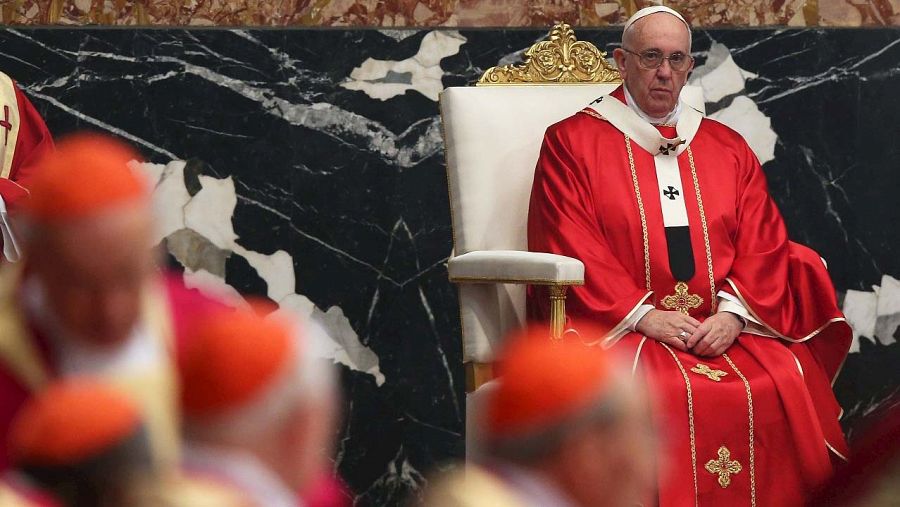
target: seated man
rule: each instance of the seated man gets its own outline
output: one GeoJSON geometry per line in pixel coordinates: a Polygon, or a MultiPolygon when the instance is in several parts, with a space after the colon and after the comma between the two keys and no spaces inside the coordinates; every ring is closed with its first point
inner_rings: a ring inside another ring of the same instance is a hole
{"type": "Polygon", "coordinates": [[[546,328],[542,327],[520,336],[512,338],[498,360],[500,376],[486,386],[481,410],[475,413],[478,442],[484,458],[478,467],[470,462],[465,469],[438,480],[426,495],[424,505],[431,507],[491,506],[496,507],[554,507],[633,506],[647,500],[654,487],[653,459],[655,448],[645,392],[602,348],[586,346],[576,341],[551,343],[546,328]]]}
{"type": "Polygon", "coordinates": [[[192,318],[215,305],[207,299],[160,275],[151,243],[153,223],[149,187],[126,165],[137,156],[132,150],[109,138],[80,135],[62,141],[58,150],[39,160],[31,194],[16,219],[22,226],[26,262],[5,265],[0,273],[0,471],[8,466],[5,446],[11,420],[30,394],[39,390],[53,378],[96,374],[132,393],[146,418],[152,444],[159,464],[173,467],[177,461],[176,378],[172,359],[179,343],[180,329],[192,318]]]}
{"type": "MultiPolygon", "coordinates": [[[[534,178],[528,225],[529,250],[573,256],[585,262],[585,285],[572,290],[569,307],[570,328],[590,320],[606,329],[605,336],[581,336],[584,341],[615,347],[631,355],[634,365],[645,370],[656,395],[654,414],[668,441],[659,479],[660,505],[794,505],[832,473],[832,458],[847,456],[847,447],[838,420],[841,412],[830,387],[849,349],[851,331],[837,307],[835,292],[821,259],[812,251],[789,241],[784,222],[767,189],[765,176],[756,157],[738,133],[706,117],[679,98],[692,66],[690,28],[679,13],[659,5],[640,10],[626,23],[621,47],[613,52],[625,85],[547,130],[534,178]]],[[[531,317],[546,318],[545,300],[530,293],[531,317]]]]}

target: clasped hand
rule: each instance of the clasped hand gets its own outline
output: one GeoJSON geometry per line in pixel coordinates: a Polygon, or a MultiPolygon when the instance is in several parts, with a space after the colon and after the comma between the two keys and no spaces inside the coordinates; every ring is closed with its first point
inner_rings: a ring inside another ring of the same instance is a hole
{"type": "Polygon", "coordinates": [[[739,318],[732,313],[726,312],[716,313],[702,322],[676,311],[664,311],[655,309],[648,312],[638,323],[635,327],[636,331],[679,350],[688,351],[700,356],[719,356],[729,348],[740,333],[743,327],[739,318]]]}

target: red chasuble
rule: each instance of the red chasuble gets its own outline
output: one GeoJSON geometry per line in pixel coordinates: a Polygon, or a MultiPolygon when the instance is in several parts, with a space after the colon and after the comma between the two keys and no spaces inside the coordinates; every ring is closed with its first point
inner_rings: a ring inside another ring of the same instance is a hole
{"type": "MultiPolygon", "coordinates": [[[[812,250],[789,241],[783,219],[768,192],[765,177],[757,159],[739,133],[704,117],[688,148],[676,157],[688,218],[695,268],[682,299],[689,314],[701,321],[714,312],[720,289],[736,297],[771,336],[742,333],[723,357],[702,357],[679,351],[625,328],[625,321],[644,303],[662,310],[671,309],[677,281],[671,273],[654,157],[595,112],[588,109],[548,128],[535,173],[528,223],[529,250],[573,256],[585,263],[585,285],[571,289],[567,304],[569,328],[588,321],[609,330],[606,337],[581,337],[616,348],[646,374],[656,394],[654,414],[662,440],[658,502],[664,506],[713,505],[794,505],[832,473],[832,458],[847,456],[847,447],[838,421],[841,411],[830,388],[850,345],[851,331],[837,307],[835,292],[822,260],[812,250]]],[[[546,319],[549,309],[539,287],[529,291],[529,313],[532,318],[546,319]]],[[[661,135],[676,138],[674,127],[659,126],[661,135]]],[[[621,87],[605,99],[625,101],[621,87]]]]}

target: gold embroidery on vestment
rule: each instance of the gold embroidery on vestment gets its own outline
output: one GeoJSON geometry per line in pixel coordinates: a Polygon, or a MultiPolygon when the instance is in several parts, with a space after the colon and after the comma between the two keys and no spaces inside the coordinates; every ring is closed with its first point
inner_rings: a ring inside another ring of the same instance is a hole
{"type": "Polygon", "coordinates": [[[751,496],[751,507],[756,507],[755,470],[754,430],[754,413],[751,386],[747,379],[734,363],[727,353],[723,353],[723,357],[742,381],[744,385],[747,398],[748,406],[749,438],[749,468],[751,496]]]}
{"type": "Polygon", "coordinates": [[[716,296],[715,283],[708,226],[697,174],[692,151],[689,145],[686,150],[688,155],[697,202],[701,220],[707,264],[711,295],[710,306],[710,315],[715,314],[718,300],[716,296]]]}
{"type": "Polygon", "coordinates": [[[685,315],[689,315],[689,310],[699,308],[703,301],[702,297],[695,294],[689,294],[687,284],[680,281],[675,286],[675,293],[667,296],[662,299],[662,304],[666,309],[678,311],[685,315]]]}
{"type": "Polygon", "coordinates": [[[641,223],[643,244],[644,251],[645,275],[646,289],[651,291],[651,276],[650,265],[649,242],[648,230],[644,207],[641,195],[633,157],[633,153],[629,136],[624,135],[632,179],[638,205],[641,223]]]}
{"type": "Polygon", "coordinates": [[[705,469],[709,472],[718,476],[718,483],[723,488],[727,488],[731,482],[731,475],[739,473],[742,469],[741,464],[735,460],[731,460],[731,454],[728,448],[723,445],[717,450],[718,458],[710,460],[705,464],[705,469]]]}
{"type": "Polygon", "coordinates": [[[720,382],[722,377],[727,375],[727,372],[710,368],[709,366],[701,363],[699,363],[694,367],[689,370],[700,375],[704,375],[711,380],[716,382],[720,382]]]}
{"type": "Polygon", "coordinates": [[[699,506],[699,493],[697,471],[696,447],[695,432],[693,397],[691,382],[684,367],[672,349],[664,343],[657,342],[669,352],[675,362],[681,373],[685,382],[688,408],[688,417],[692,467],[693,481],[695,496],[695,506],[699,506]]]}

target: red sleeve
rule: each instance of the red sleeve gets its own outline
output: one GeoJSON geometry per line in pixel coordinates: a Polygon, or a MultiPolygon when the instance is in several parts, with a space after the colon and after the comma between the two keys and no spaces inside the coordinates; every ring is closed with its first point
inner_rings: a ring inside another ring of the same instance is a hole
{"type": "MultiPolygon", "coordinates": [[[[604,236],[590,189],[589,167],[576,155],[562,123],[547,129],[535,172],[528,217],[528,250],[565,255],[581,260],[585,266],[585,285],[571,289],[567,302],[567,316],[587,320],[610,332],[619,325],[644,301],[650,292],[637,284],[618,259],[610,247],[609,239],[604,236]]],[[[549,313],[549,300],[543,296],[545,291],[532,286],[529,290],[529,313],[532,318],[546,319],[549,313]]]]}
{"type": "Polygon", "coordinates": [[[20,121],[18,137],[8,180],[0,179],[0,194],[3,198],[8,209],[14,210],[17,202],[27,196],[27,189],[34,170],[36,161],[46,152],[53,149],[53,139],[44,121],[32,104],[18,86],[14,84],[19,111],[20,121]]]}
{"type": "Polygon", "coordinates": [[[746,145],[742,155],[742,167],[747,167],[738,204],[738,221],[736,239],[736,254],[725,290],[736,294],[753,314],[767,327],[775,331],[788,341],[796,342],[817,338],[809,343],[830,378],[836,373],[849,349],[852,333],[837,305],[835,290],[823,262],[813,250],[789,241],[787,230],[779,210],[768,192],[765,176],[755,155],[746,145]]]}

